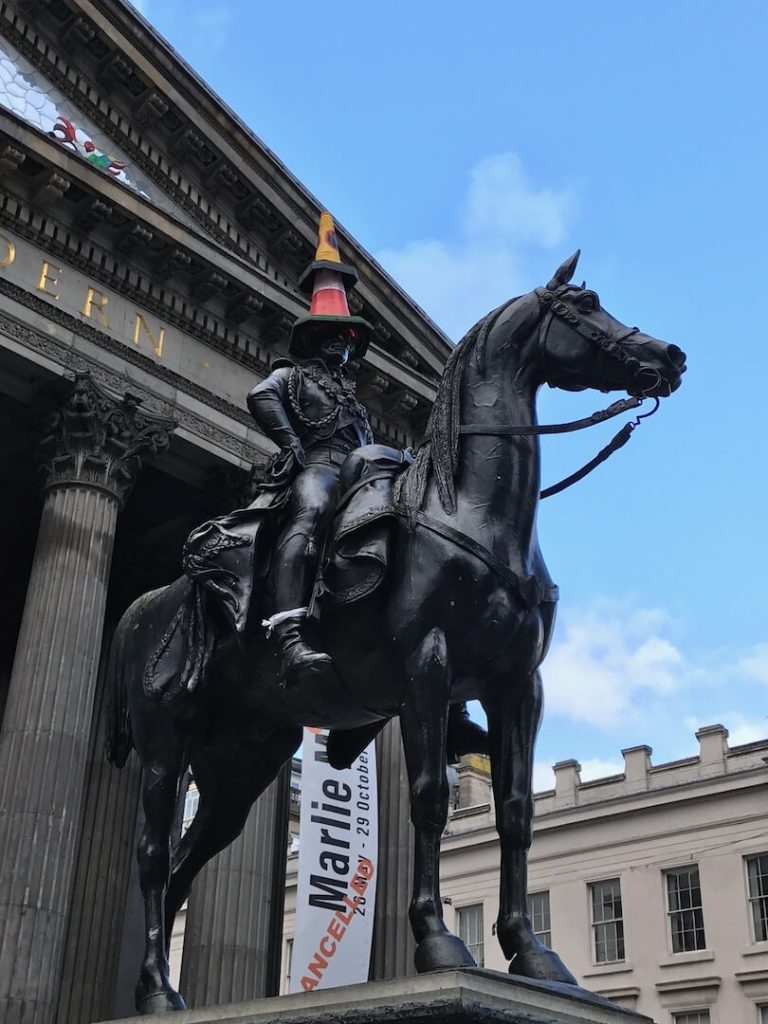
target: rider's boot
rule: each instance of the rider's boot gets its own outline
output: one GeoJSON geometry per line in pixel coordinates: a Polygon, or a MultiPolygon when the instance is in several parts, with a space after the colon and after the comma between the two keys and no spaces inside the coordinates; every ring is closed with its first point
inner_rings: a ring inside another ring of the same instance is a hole
{"type": "Polygon", "coordinates": [[[307,615],[303,613],[284,619],[273,626],[271,632],[279,646],[282,658],[282,667],[281,676],[285,686],[290,687],[312,677],[324,675],[332,670],[332,660],[329,655],[316,650],[307,640],[303,632],[303,626],[307,615]]]}
{"type": "Polygon", "coordinates": [[[488,734],[484,728],[471,720],[465,701],[450,705],[447,730],[447,763],[456,763],[462,755],[472,753],[489,754],[488,734]]]}

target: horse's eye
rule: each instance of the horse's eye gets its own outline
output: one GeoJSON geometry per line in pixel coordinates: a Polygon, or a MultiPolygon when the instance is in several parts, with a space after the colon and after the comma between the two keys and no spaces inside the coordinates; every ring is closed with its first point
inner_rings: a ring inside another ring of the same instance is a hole
{"type": "Polygon", "coordinates": [[[578,304],[580,310],[585,313],[592,313],[596,311],[598,307],[598,302],[596,296],[591,293],[587,293],[579,299],[578,304]]]}

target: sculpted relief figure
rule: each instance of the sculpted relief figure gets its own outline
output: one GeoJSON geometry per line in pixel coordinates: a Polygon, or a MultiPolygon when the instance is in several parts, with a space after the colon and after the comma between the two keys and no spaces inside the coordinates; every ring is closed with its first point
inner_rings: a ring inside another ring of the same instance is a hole
{"type": "Polygon", "coordinates": [[[571,283],[579,253],[564,262],[546,285],[498,306],[467,333],[447,361],[424,442],[414,456],[375,443],[346,367],[364,354],[371,327],[348,312],[345,289],[355,272],[341,263],[329,217],[322,225],[318,257],[304,278],[313,295],[312,309],[293,328],[291,357],[248,395],[249,410],[278,448],[251,506],[203,525],[190,536],[185,553],[185,576],[134,601],[116,629],[107,676],[109,757],[121,766],[134,746],[143,764],[145,825],[138,849],[145,913],[145,948],[135,997],[141,1013],[172,1011],[185,1005],[169,980],[167,951],[174,918],[204,863],[238,837],[253,803],[297,749],[305,726],[330,728],[327,751],[332,766],[345,767],[389,719],[399,717],[409,778],[415,845],[413,888],[409,912],[419,972],[474,965],[465,944],[445,927],[439,883],[440,838],[448,816],[447,755],[473,750],[489,752],[501,859],[497,939],[514,975],[575,985],[568,967],[535,936],[527,910],[527,855],[532,833],[534,744],[542,710],[541,666],[552,636],[558,595],[539,546],[536,521],[539,498],[575,482],[627,442],[641,417],[625,425],[591,462],[556,487],[541,491],[539,435],[582,429],[671,394],[680,386],[686,358],[681,349],[622,324],[605,310],[596,291],[571,283]],[[540,427],[536,419],[536,392],[545,383],[570,390],[620,391],[629,396],[581,421],[540,427]],[[191,765],[201,797],[195,820],[172,852],[169,841],[181,782],[191,765]],[[480,700],[488,718],[488,734],[468,721],[463,701],[480,700]]]}

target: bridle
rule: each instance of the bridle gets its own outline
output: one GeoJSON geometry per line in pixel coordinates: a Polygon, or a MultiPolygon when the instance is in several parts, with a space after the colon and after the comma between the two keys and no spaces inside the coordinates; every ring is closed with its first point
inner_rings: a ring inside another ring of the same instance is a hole
{"type": "MultiPolygon", "coordinates": [[[[554,291],[548,288],[536,288],[534,292],[545,311],[539,330],[538,345],[547,378],[546,342],[554,317],[561,319],[573,330],[599,348],[601,355],[632,367],[633,362],[640,373],[640,362],[623,348],[621,342],[639,331],[635,326],[612,335],[584,322],[574,308],[558,297],[569,288],[566,284],[554,291]]],[[[532,436],[573,432],[603,422],[624,412],[641,406],[648,392],[654,389],[661,381],[661,375],[654,369],[655,378],[643,391],[642,397],[635,396],[615,402],[606,408],[581,419],[560,424],[528,425],[463,424],[459,426],[459,435],[532,436]]],[[[659,408],[659,398],[654,396],[654,406],[649,412],[637,415],[634,420],[624,425],[611,440],[596,456],[574,473],[540,492],[541,499],[554,495],[581,480],[627,443],[640,422],[654,414],[659,408]]]]}

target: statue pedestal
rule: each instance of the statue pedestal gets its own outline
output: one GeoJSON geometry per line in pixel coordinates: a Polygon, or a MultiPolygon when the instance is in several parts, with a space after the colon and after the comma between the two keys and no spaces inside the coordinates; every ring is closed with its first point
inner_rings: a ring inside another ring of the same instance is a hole
{"type": "Polygon", "coordinates": [[[416,977],[375,982],[241,1003],[214,1006],[167,1015],[141,1017],[142,1024],[653,1024],[649,1018],[621,1008],[601,997],[566,985],[519,980],[498,972],[473,969],[443,971],[416,977]]]}

